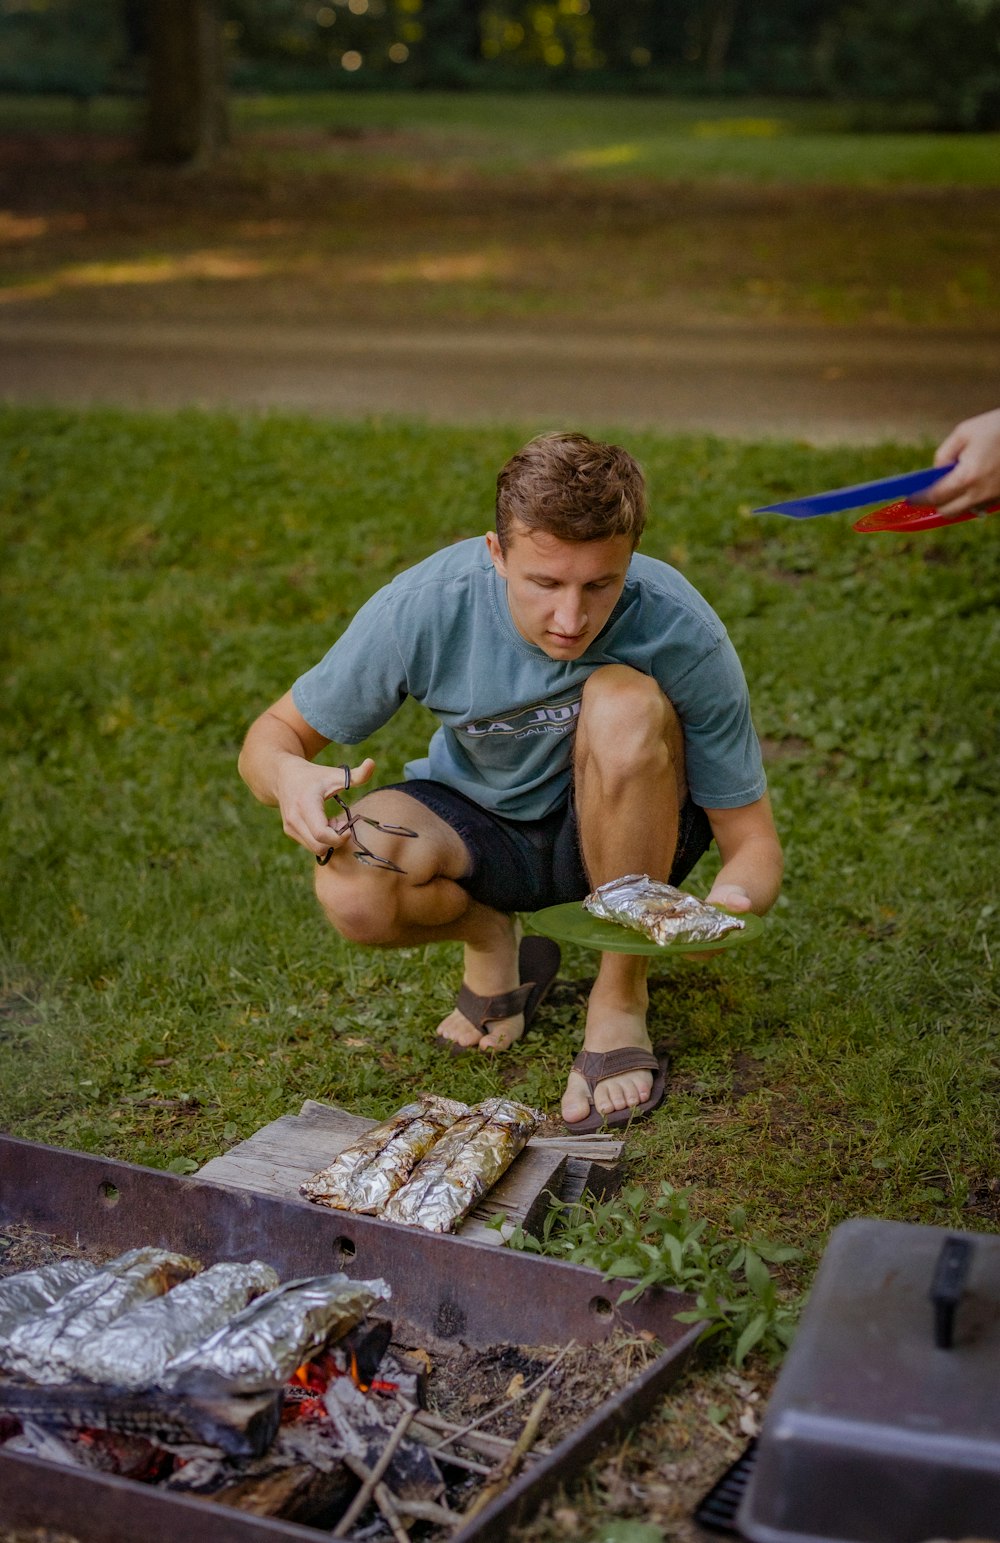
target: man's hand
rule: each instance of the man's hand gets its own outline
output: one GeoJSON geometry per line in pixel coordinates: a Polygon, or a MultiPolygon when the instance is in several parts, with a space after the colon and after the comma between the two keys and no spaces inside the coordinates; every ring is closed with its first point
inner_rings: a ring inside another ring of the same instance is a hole
{"type": "MultiPolygon", "coordinates": [[[[239,760],[239,772],[259,802],[280,808],[285,834],[318,857],[349,839],[341,810],[335,808],[333,820],[327,817],[326,800],[345,789],[347,782],[343,766],[314,765],[315,758],[330,742],[305,720],[288,692],[256,719],[247,734],[239,760]]],[[[367,783],[376,767],[374,761],[367,757],[359,766],[350,768],[350,785],[367,783]]]]}
{"type": "Polygon", "coordinates": [[[751,897],[743,887],[735,884],[721,884],[717,883],[706,897],[706,903],[721,907],[731,912],[738,913],[750,911],[752,907],[751,897]]]}
{"type": "Polygon", "coordinates": [[[913,497],[912,502],[930,505],[944,515],[963,513],[979,505],[1000,501],[1000,408],[965,420],[959,424],[937,449],[933,465],[946,465],[957,460],[955,468],[940,480],[913,497]]]}
{"type": "MultiPolygon", "coordinates": [[[[276,797],[286,835],[317,856],[345,844],[350,834],[340,810],[334,805],[334,819],[329,818],[325,807],[327,799],[344,790],[347,785],[343,767],[318,765],[294,755],[281,757],[276,770],[275,787],[276,797]]],[[[367,757],[359,766],[350,768],[350,787],[368,782],[375,769],[375,762],[367,757]]]]}

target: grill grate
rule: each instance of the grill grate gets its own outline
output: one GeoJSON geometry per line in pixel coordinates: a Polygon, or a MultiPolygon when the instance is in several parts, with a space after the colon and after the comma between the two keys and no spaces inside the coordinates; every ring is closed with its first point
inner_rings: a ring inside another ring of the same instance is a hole
{"type": "Polygon", "coordinates": [[[742,1536],[736,1526],[737,1510],[750,1478],[756,1455],[757,1437],[751,1439],[744,1451],[716,1482],[700,1502],[694,1513],[694,1520],[705,1530],[733,1537],[742,1536]]]}

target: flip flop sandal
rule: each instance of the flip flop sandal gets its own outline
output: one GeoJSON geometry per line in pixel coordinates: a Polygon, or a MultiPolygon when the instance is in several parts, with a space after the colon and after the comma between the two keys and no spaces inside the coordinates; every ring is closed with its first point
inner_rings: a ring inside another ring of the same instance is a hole
{"type": "Polygon", "coordinates": [[[579,1121],[562,1123],[570,1134],[589,1134],[608,1128],[621,1128],[646,1117],[659,1107],[665,1095],[665,1080],[669,1065],[669,1055],[663,1047],[657,1046],[652,1053],[636,1047],[625,1047],[604,1053],[583,1050],[575,1058],[572,1069],[582,1076],[587,1084],[592,1106],[590,1114],[579,1121]],[[603,1114],[593,1107],[593,1096],[598,1083],[609,1078],[618,1077],[629,1071],[652,1070],[654,1076],[649,1097],[637,1105],[603,1114]]]}
{"type": "MultiPolygon", "coordinates": [[[[488,997],[478,995],[463,983],[458,994],[456,1006],[482,1037],[487,1033],[489,1024],[520,1013],[524,1014],[524,1030],[528,1029],[557,975],[561,957],[559,946],[551,939],[539,936],[529,936],[521,939],[518,954],[520,986],[509,992],[488,997]]],[[[463,1045],[440,1036],[452,1056],[477,1050],[477,1044],[463,1045]]]]}

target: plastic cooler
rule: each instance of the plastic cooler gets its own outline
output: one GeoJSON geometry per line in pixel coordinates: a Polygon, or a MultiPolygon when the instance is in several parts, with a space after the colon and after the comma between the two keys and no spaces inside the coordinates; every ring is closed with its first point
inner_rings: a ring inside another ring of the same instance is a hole
{"type": "Polygon", "coordinates": [[[780,1375],[762,1427],[752,1473],[736,1514],[736,1528],[750,1543],[917,1543],[940,1538],[1000,1539],[1000,1237],[874,1220],[853,1220],[833,1232],[797,1336],[780,1375]]]}

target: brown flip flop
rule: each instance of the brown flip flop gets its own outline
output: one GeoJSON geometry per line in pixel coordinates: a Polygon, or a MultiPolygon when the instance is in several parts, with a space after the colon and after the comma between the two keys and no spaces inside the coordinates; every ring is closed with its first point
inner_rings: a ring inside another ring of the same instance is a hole
{"type": "MultiPolygon", "coordinates": [[[[480,1033],[480,1038],[486,1034],[491,1023],[523,1012],[526,1032],[557,975],[561,958],[559,945],[552,939],[533,935],[522,938],[519,945],[518,958],[520,985],[509,992],[487,997],[478,995],[463,983],[459,991],[456,1003],[457,1008],[480,1033]]],[[[477,1044],[463,1045],[440,1036],[451,1055],[459,1055],[477,1049],[477,1044]]]]}
{"type": "Polygon", "coordinates": [[[670,1062],[668,1053],[663,1046],[656,1046],[651,1053],[636,1047],[624,1047],[605,1053],[582,1050],[575,1059],[572,1067],[587,1083],[592,1105],[590,1114],[577,1122],[562,1121],[570,1134],[589,1134],[609,1128],[621,1128],[646,1117],[659,1107],[665,1095],[665,1081],[670,1062]],[[627,1072],[646,1070],[655,1072],[649,1097],[637,1105],[603,1114],[593,1107],[593,1094],[598,1083],[608,1078],[618,1077],[627,1072]]]}

